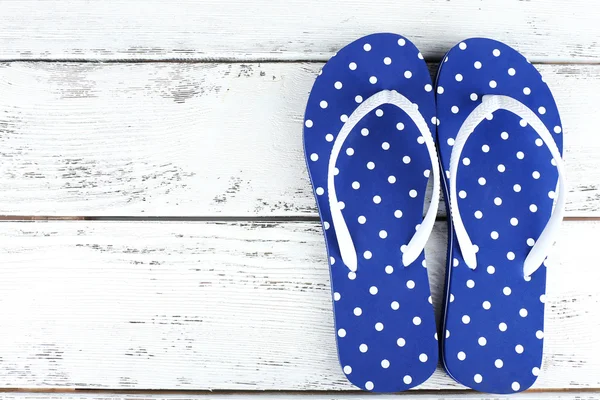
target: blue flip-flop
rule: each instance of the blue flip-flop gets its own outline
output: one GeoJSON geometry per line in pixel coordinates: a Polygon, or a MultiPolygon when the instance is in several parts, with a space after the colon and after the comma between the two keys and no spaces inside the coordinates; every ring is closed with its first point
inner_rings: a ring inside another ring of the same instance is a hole
{"type": "Polygon", "coordinates": [[[564,211],[565,195],[561,121],[552,93],[538,71],[519,53],[505,44],[489,39],[475,38],[463,41],[448,52],[439,69],[436,91],[438,125],[437,130],[440,158],[445,177],[444,186],[450,223],[447,274],[443,326],[445,337],[442,342],[443,362],[447,371],[456,381],[480,391],[495,393],[511,393],[525,390],[534,383],[540,371],[542,359],[546,268],[542,266],[555,239],[564,211]]]}
{"type": "Polygon", "coordinates": [[[406,390],[425,381],[434,372],[438,358],[437,336],[423,249],[433,227],[438,202],[439,174],[433,134],[435,130],[435,107],[432,83],[424,58],[412,43],[399,35],[384,33],[364,37],[346,46],[326,63],[313,86],[306,109],[304,125],[305,156],[324,231],[329,259],[339,361],[348,379],[359,388],[379,392],[396,392],[406,390]],[[434,181],[433,199],[423,220],[426,185],[431,174],[434,181]]]}

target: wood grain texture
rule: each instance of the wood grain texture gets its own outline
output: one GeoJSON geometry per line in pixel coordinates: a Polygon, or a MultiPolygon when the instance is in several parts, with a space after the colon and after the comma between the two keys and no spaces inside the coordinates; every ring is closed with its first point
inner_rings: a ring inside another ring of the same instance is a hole
{"type": "MultiPolygon", "coordinates": [[[[25,63],[0,64],[0,199],[0,215],[141,216],[316,216],[315,204],[305,167],[302,145],[302,118],[309,91],[321,63],[189,64],[157,63],[149,64],[25,63]]],[[[600,66],[538,65],[555,94],[563,118],[570,192],[567,207],[567,216],[600,216],[600,170],[597,164],[600,141],[594,116],[600,103],[600,66]]]]}
{"type": "MultiPolygon", "coordinates": [[[[147,393],[141,394],[129,393],[27,393],[0,393],[0,400],[360,400],[372,398],[374,396],[364,393],[348,393],[330,392],[321,394],[313,393],[295,393],[291,394],[281,393],[272,393],[206,394],[161,394],[147,393]]],[[[600,400],[600,393],[581,392],[545,393],[526,392],[513,395],[497,395],[459,391],[455,394],[446,392],[438,393],[420,393],[413,391],[409,393],[377,395],[377,399],[394,400],[460,400],[464,399],[491,400],[506,400],[511,399],[534,400],[600,400]]]]}
{"type": "Polygon", "coordinates": [[[461,0],[442,1],[432,0],[380,0],[376,4],[359,0],[292,0],[282,1],[256,0],[250,3],[242,0],[211,1],[172,0],[90,1],[86,0],[54,1],[32,0],[3,0],[0,4],[0,59],[112,59],[275,60],[325,60],[345,44],[364,35],[377,32],[397,32],[411,38],[428,59],[438,59],[453,45],[466,38],[476,36],[491,37],[516,46],[533,61],[556,62],[600,61],[600,27],[597,22],[598,10],[594,0],[570,0],[567,6],[564,0],[487,0],[483,1],[461,0]]]}
{"type": "MultiPolygon", "coordinates": [[[[268,223],[217,223],[99,222],[73,221],[65,222],[0,222],[0,321],[0,387],[46,387],[227,390],[353,390],[339,368],[335,349],[328,270],[324,244],[319,224],[308,222],[268,223]]],[[[588,239],[600,236],[600,222],[567,222],[551,257],[548,287],[545,363],[536,388],[600,388],[600,339],[597,334],[600,309],[597,251],[588,239]]],[[[445,226],[438,222],[426,251],[434,304],[440,304],[446,241],[445,226]]],[[[461,388],[439,370],[421,389],[457,389],[461,388]]]]}

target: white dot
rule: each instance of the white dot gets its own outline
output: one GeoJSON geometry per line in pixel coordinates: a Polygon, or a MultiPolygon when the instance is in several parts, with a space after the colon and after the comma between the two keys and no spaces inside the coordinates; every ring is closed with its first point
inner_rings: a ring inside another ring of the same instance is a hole
{"type": "Polygon", "coordinates": [[[521,151],[520,151],[516,153],[517,158],[519,159],[523,159],[524,157],[524,153],[521,151]]]}
{"type": "Polygon", "coordinates": [[[465,360],[466,358],[466,353],[462,351],[461,351],[457,353],[457,358],[461,361],[465,360]]]}
{"type": "Polygon", "coordinates": [[[428,360],[428,356],[424,353],[421,353],[419,356],[419,360],[424,363],[425,362],[428,360]]]}
{"type": "Polygon", "coordinates": [[[453,267],[457,267],[459,264],[459,260],[455,258],[453,258],[453,267]]]}
{"type": "Polygon", "coordinates": [[[406,283],[407,288],[409,289],[413,289],[415,286],[415,282],[411,280],[408,280],[406,283]]]}
{"type": "Polygon", "coordinates": [[[374,162],[369,162],[367,164],[367,168],[370,170],[372,170],[376,167],[375,166],[374,162]]]}
{"type": "Polygon", "coordinates": [[[460,82],[464,79],[463,78],[462,74],[456,74],[455,76],[455,80],[459,82],[460,82]]]}
{"type": "Polygon", "coordinates": [[[396,124],[396,129],[400,131],[402,131],[405,127],[405,125],[401,122],[400,122],[396,124]]]}
{"type": "Polygon", "coordinates": [[[502,199],[500,197],[496,197],[495,199],[494,197],[494,204],[498,206],[500,206],[502,203],[502,199]]]}
{"type": "Polygon", "coordinates": [[[373,382],[369,381],[368,380],[365,384],[365,389],[368,390],[372,390],[374,389],[374,385],[373,382]]]}
{"type": "Polygon", "coordinates": [[[383,239],[387,238],[388,234],[387,235],[387,231],[383,230],[382,229],[379,233],[379,237],[383,239]]]}
{"type": "Polygon", "coordinates": [[[403,214],[401,210],[395,210],[394,215],[397,218],[401,218],[403,214]]]}
{"type": "Polygon", "coordinates": [[[562,128],[559,126],[555,126],[554,128],[554,132],[557,134],[561,133],[562,132],[562,128]]]}
{"type": "Polygon", "coordinates": [[[420,144],[424,144],[425,142],[425,140],[423,136],[418,136],[417,138],[417,142],[420,144]]]}
{"type": "Polygon", "coordinates": [[[348,278],[351,280],[357,279],[356,278],[356,273],[352,271],[351,270],[348,274],[348,278]]]}
{"type": "Polygon", "coordinates": [[[530,211],[535,213],[535,211],[536,213],[538,209],[537,205],[533,204],[532,203],[529,207],[529,209],[530,211]]]}
{"type": "Polygon", "coordinates": [[[338,204],[339,209],[342,210],[345,208],[345,203],[343,201],[339,201],[338,204]]]}
{"type": "Polygon", "coordinates": [[[555,197],[555,193],[554,191],[550,191],[548,192],[548,196],[550,199],[554,199],[555,197]]]}
{"type": "Polygon", "coordinates": [[[450,302],[453,302],[455,298],[453,294],[450,294],[450,302]]]}
{"type": "Polygon", "coordinates": [[[511,294],[512,291],[510,287],[509,288],[508,286],[503,288],[503,294],[507,296],[511,294]]]}
{"type": "Polygon", "coordinates": [[[476,219],[481,219],[483,217],[483,213],[479,210],[475,211],[474,215],[476,219]]]}
{"type": "Polygon", "coordinates": [[[499,236],[499,233],[496,231],[492,231],[490,234],[490,235],[493,240],[497,240],[499,236]]]}
{"type": "Polygon", "coordinates": [[[478,344],[481,346],[485,346],[487,343],[487,339],[484,337],[480,337],[478,340],[478,344]]]}
{"type": "Polygon", "coordinates": [[[499,327],[499,330],[503,332],[507,330],[507,324],[503,322],[501,322],[498,327],[499,327]]]}
{"type": "Polygon", "coordinates": [[[358,181],[354,181],[352,184],[352,188],[356,190],[360,188],[360,183],[358,181]]]}
{"type": "Polygon", "coordinates": [[[429,169],[425,169],[423,173],[424,177],[429,178],[430,174],[431,171],[429,169]]]}
{"type": "Polygon", "coordinates": [[[342,338],[346,336],[346,332],[345,329],[339,329],[338,332],[338,336],[342,338]]]}
{"type": "Polygon", "coordinates": [[[369,79],[369,81],[372,85],[373,84],[377,83],[377,77],[373,76],[372,75],[369,79]]]}
{"type": "Polygon", "coordinates": [[[368,260],[372,258],[372,253],[368,250],[363,253],[363,257],[368,260]]]}
{"type": "Polygon", "coordinates": [[[543,115],[547,112],[546,111],[545,107],[542,106],[538,108],[538,110],[539,114],[543,115]]]}
{"type": "Polygon", "coordinates": [[[381,322],[377,322],[375,325],[375,329],[378,331],[382,331],[384,328],[383,324],[381,322]]]}
{"type": "Polygon", "coordinates": [[[540,177],[540,173],[538,171],[534,171],[532,174],[532,177],[535,179],[539,179],[540,177]]]}
{"type": "Polygon", "coordinates": [[[492,88],[496,88],[497,86],[497,82],[493,80],[492,79],[489,83],[489,86],[492,88]]]}
{"type": "Polygon", "coordinates": [[[512,252],[508,252],[507,255],[507,259],[512,261],[513,260],[515,259],[515,254],[512,252]]]}
{"type": "Polygon", "coordinates": [[[348,156],[352,156],[354,153],[354,149],[352,148],[348,148],[347,150],[346,148],[346,153],[348,156]]]}
{"type": "Polygon", "coordinates": [[[400,347],[404,347],[406,343],[405,339],[401,338],[397,339],[397,345],[400,347]]]}
{"type": "Polygon", "coordinates": [[[467,197],[467,192],[463,190],[462,190],[460,191],[459,192],[459,197],[463,199],[467,197]]]}
{"type": "Polygon", "coordinates": [[[379,117],[383,116],[384,114],[383,110],[379,109],[376,110],[376,115],[379,117]]]}
{"type": "Polygon", "coordinates": [[[364,216],[359,216],[358,219],[359,224],[364,224],[366,221],[366,217],[364,216]]]}
{"type": "Polygon", "coordinates": [[[510,224],[513,226],[517,226],[519,221],[518,220],[517,218],[513,217],[510,220],[510,224]]]}
{"type": "Polygon", "coordinates": [[[412,383],[412,377],[409,375],[407,375],[403,377],[403,382],[408,385],[412,383]]]}
{"type": "Polygon", "coordinates": [[[468,288],[472,288],[476,285],[475,284],[474,280],[468,279],[470,280],[467,280],[466,285],[468,288]]]}
{"type": "Polygon", "coordinates": [[[432,298],[431,294],[428,298],[428,301],[431,305],[432,303],[432,298]]]}
{"type": "Polygon", "coordinates": [[[332,256],[330,256],[330,264],[333,265],[334,265],[336,261],[334,257],[332,256]]]}
{"type": "Polygon", "coordinates": [[[336,292],[334,294],[334,299],[335,301],[339,301],[341,298],[341,297],[340,293],[336,292]]]}
{"type": "Polygon", "coordinates": [[[323,195],[324,193],[324,189],[322,187],[318,187],[316,190],[316,194],[319,195],[323,195]]]}
{"type": "Polygon", "coordinates": [[[501,133],[501,137],[503,140],[507,140],[509,136],[509,134],[508,133],[504,131],[504,132],[501,133]]]}
{"type": "Polygon", "coordinates": [[[332,142],[334,138],[335,137],[331,134],[327,134],[325,138],[327,142],[332,142]]]}
{"type": "Polygon", "coordinates": [[[404,46],[406,43],[405,39],[401,38],[398,40],[398,44],[401,46],[404,46]]]}
{"type": "Polygon", "coordinates": [[[493,55],[496,57],[500,56],[500,54],[501,54],[499,49],[494,49],[493,51],[493,55]]]}
{"type": "Polygon", "coordinates": [[[393,301],[391,304],[391,308],[394,310],[398,310],[399,308],[399,303],[397,301],[393,301]]]}
{"type": "Polygon", "coordinates": [[[493,114],[491,113],[485,116],[486,120],[492,120],[493,118],[493,114]]]}
{"type": "Polygon", "coordinates": [[[351,366],[347,365],[343,367],[343,370],[345,374],[350,374],[352,373],[352,369],[351,366]]]}
{"type": "Polygon", "coordinates": [[[381,197],[378,195],[377,195],[373,197],[373,202],[376,204],[380,204],[381,202],[381,197]]]}
{"type": "Polygon", "coordinates": [[[481,148],[484,153],[488,153],[490,149],[489,145],[483,145],[482,148],[481,148]]]}
{"type": "Polygon", "coordinates": [[[361,344],[359,347],[360,352],[365,353],[368,351],[368,346],[365,344],[361,344]]]}
{"type": "Polygon", "coordinates": [[[494,364],[496,367],[497,368],[502,368],[503,366],[503,361],[500,359],[496,359],[498,360],[495,360],[494,364]]]}
{"type": "Polygon", "coordinates": [[[457,114],[459,112],[459,108],[456,106],[452,106],[451,108],[451,112],[455,114],[457,114]]]}
{"type": "Polygon", "coordinates": [[[383,61],[385,65],[390,65],[392,63],[392,59],[389,57],[385,57],[383,61]]]}
{"type": "Polygon", "coordinates": [[[489,310],[491,307],[491,303],[489,301],[485,301],[482,304],[482,306],[485,310],[489,310]]]}
{"type": "Polygon", "coordinates": [[[417,195],[417,191],[413,189],[409,191],[409,195],[411,198],[415,198],[417,195]]]}
{"type": "Polygon", "coordinates": [[[476,93],[472,93],[470,96],[470,99],[473,101],[477,101],[478,99],[478,95],[476,93]]]}
{"type": "Polygon", "coordinates": [[[418,53],[418,58],[422,60],[424,59],[424,58],[421,52],[418,53]]]}
{"type": "Polygon", "coordinates": [[[353,312],[355,316],[360,316],[362,313],[362,309],[359,307],[355,307],[357,308],[354,308],[353,312]]]}
{"type": "Polygon", "coordinates": [[[311,128],[313,125],[313,121],[311,120],[307,120],[305,121],[305,125],[307,128],[311,128]]]}
{"type": "Polygon", "coordinates": [[[430,84],[426,84],[424,87],[425,91],[427,92],[431,92],[432,90],[432,85],[430,84]]]}
{"type": "Polygon", "coordinates": [[[520,388],[520,384],[517,382],[513,382],[511,386],[512,390],[514,391],[518,391],[520,388]]]}
{"type": "Polygon", "coordinates": [[[390,362],[386,359],[385,359],[381,361],[381,366],[386,369],[390,366],[390,362]]]}
{"type": "Polygon", "coordinates": [[[453,138],[448,138],[447,140],[447,144],[451,146],[453,146],[455,142],[455,139],[453,138]]]}
{"type": "Polygon", "coordinates": [[[495,273],[495,267],[491,265],[487,267],[487,273],[490,274],[490,275],[495,273]]]}
{"type": "Polygon", "coordinates": [[[541,303],[545,303],[547,298],[546,295],[547,294],[542,294],[539,299],[541,303]]]}
{"type": "Polygon", "coordinates": [[[543,339],[544,335],[544,332],[540,330],[536,331],[536,337],[539,339],[543,339]]]}
{"type": "Polygon", "coordinates": [[[378,288],[375,286],[371,286],[369,289],[370,294],[372,295],[376,295],[378,292],[378,288]]]}
{"type": "Polygon", "coordinates": [[[439,125],[438,119],[435,116],[431,118],[431,123],[435,125],[439,125]]]}
{"type": "Polygon", "coordinates": [[[480,61],[476,61],[474,64],[474,67],[477,69],[481,69],[482,67],[482,63],[480,61]]]}
{"type": "Polygon", "coordinates": [[[516,74],[516,70],[514,68],[510,68],[508,69],[508,73],[510,76],[514,76],[516,74]]]}
{"type": "Polygon", "coordinates": [[[348,120],[348,116],[346,114],[342,114],[340,117],[340,119],[342,122],[346,122],[348,120]]]}
{"type": "Polygon", "coordinates": [[[531,89],[528,87],[524,87],[523,92],[526,95],[530,95],[531,93],[531,89]]]}
{"type": "Polygon", "coordinates": [[[523,353],[524,349],[524,347],[523,346],[519,344],[520,345],[515,346],[515,351],[519,354],[523,353]]]}
{"type": "Polygon", "coordinates": [[[319,158],[318,154],[314,153],[312,153],[310,157],[311,160],[313,161],[317,161],[319,158]]]}
{"type": "Polygon", "coordinates": [[[519,184],[516,184],[513,186],[513,190],[516,192],[520,192],[522,188],[521,187],[519,184]]]}
{"type": "Polygon", "coordinates": [[[532,373],[534,376],[538,376],[540,372],[540,368],[539,367],[535,367],[532,369],[532,373]]]}
{"type": "Polygon", "coordinates": [[[328,105],[327,101],[323,100],[320,102],[320,106],[323,110],[324,109],[328,107],[328,105]]]}
{"type": "Polygon", "coordinates": [[[412,72],[409,70],[408,70],[404,72],[404,77],[408,79],[410,79],[412,76],[412,72]]]}
{"type": "Polygon", "coordinates": [[[441,95],[442,94],[444,93],[444,88],[442,86],[438,86],[437,89],[437,93],[441,95]]]}
{"type": "Polygon", "coordinates": [[[351,62],[349,65],[349,69],[352,70],[356,70],[357,68],[357,64],[355,62],[351,62]]]}
{"type": "Polygon", "coordinates": [[[394,270],[393,266],[389,265],[388,264],[385,268],[385,272],[388,274],[392,274],[394,270]]]}
{"type": "Polygon", "coordinates": [[[421,318],[417,316],[413,318],[413,324],[418,326],[419,325],[421,324],[421,318]]]}
{"type": "Polygon", "coordinates": [[[526,127],[528,125],[526,120],[522,119],[521,119],[519,123],[521,127],[526,127]]]}
{"type": "Polygon", "coordinates": [[[480,177],[478,180],[479,185],[483,186],[484,185],[486,184],[486,179],[484,177],[480,177]]]}
{"type": "Polygon", "coordinates": [[[340,81],[336,81],[334,84],[334,87],[339,90],[340,89],[344,86],[343,85],[340,81]]]}
{"type": "Polygon", "coordinates": [[[411,162],[411,158],[409,156],[405,156],[403,157],[403,161],[405,164],[409,164],[411,162]]]}
{"type": "Polygon", "coordinates": [[[361,135],[363,136],[367,136],[369,134],[369,130],[366,128],[362,128],[361,131],[361,135]]]}
{"type": "Polygon", "coordinates": [[[366,51],[370,51],[371,49],[371,45],[369,43],[365,43],[367,44],[364,44],[363,49],[366,51]]]}
{"type": "Polygon", "coordinates": [[[450,336],[450,332],[451,331],[447,330],[446,329],[445,338],[449,338],[450,336]]]}
{"type": "Polygon", "coordinates": [[[459,47],[461,50],[465,50],[467,48],[467,44],[463,42],[461,42],[460,44],[459,42],[459,47]]]}
{"type": "Polygon", "coordinates": [[[355,98],[355,102],[357,103],[361,103],[363,101],[363,97],[359,95],[358,94],[355,98]]]}
{"type": "Polygon", "coordinates": [[[471,319],[469,315],[463,315],[461,321],[462,319],[463,324],[469,324],[471,319]]]}
{"type": "Polygon", "coordinates": [[[475,383],[481,383],[483,379],[481,374],[476,374],[475,373],[474,378],[475,383]]]}
{"type": "Polygon", "coordinates": [[[529,314],[528,313],[527,309],[523,308],[521,310],[520,308],[519,314],[521,317],[525,317],[529,314]]]}
{"type": "Polygon", "coordinates": [[[465,166],[466,166],[470,165],[471,161],[468,157],[464,157],[462,161],[465,166]]]}
{"type": "Polygon", "coordinates": [[[541,147],[543,144],[543,140],[539,138],[535,140],[535,142],[536,146],[541,147]]]}

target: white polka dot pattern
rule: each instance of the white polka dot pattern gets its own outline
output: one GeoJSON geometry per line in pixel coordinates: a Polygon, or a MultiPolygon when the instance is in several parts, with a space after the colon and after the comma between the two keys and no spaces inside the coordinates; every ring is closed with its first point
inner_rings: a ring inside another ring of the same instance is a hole
{"type": "Polygon", "coordinates": [[[329,156],[337,134],[357,107],[382,90],[395,90],[416,104],[433,134],[436,126],[431,122],[435,116],[434,93],[426,65],[415,46],[405,38],[391,34],[376,34],[362,38],[340,50],[323,68],[312,89],[305,113],[304,143],[307,164],[324,229],[330,262],[334,311],[339,360],[348,379],[359,388],[376,392],[400,392],[421,384],[434,372],[438,360],[435,323],[423,253],[408,268],[401,264],[402,253],[421,221],[426,187],[431,168],[428,153],[418,129],[406,113],[389,103],[378,107],[359,121],[345,140],[335,164],[338,172],[334,179],[337,200],[343,204],[342,214],[356,249],[358,264],[356,271],[349,271],[341,257],[328,201],[327,178],[329,156]]]}
{"type": "MultiPolygon", "coordinates": [[[[539,146],[539,135],[519,117],[505,110],[498,110],[481,122],[465,142],[461,157],[470,161],[458,163],[457,180],[457,200],[465,228],[477,249],[477,267],[473,270],[466,265],[456,241],[450,241],[450,256],[447,267],[451,270],[442,328],[453,333],[442,342],[446,370],[459,382],[480,391],[492,393],[512,393],[528,389],[536,380],[542,361],[544,304],[539,298],[545,298],[546,268],[541,267],[527,280],[523,273],[523,262],[548,221],[552,208],[552,199],[547,194],[556,190],[557,168],[552,165],[550,151],[545,145],[539,146]]],[[[517,52],[504,44],[489,39],[469,39],[451,50],[439,73],[437,85],[444,87],[444,95],[437,95],[438,143],[442,167],[449,172],[450,158],[457,134],[464,120],[481,103],[483,95],[509,95],[533,110],[552,134],[558,148],[562,150],[562,126],[552,94],[533,65],[517,52]],[[457,73],[464,78],[460,81],[455,80],[457,73]]]]}

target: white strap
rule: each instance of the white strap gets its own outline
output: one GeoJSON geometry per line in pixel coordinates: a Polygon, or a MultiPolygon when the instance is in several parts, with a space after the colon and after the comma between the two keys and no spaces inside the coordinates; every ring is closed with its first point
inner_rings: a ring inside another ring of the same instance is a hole
{"type": "Polygon", "coordinates": [[[482,103],[476,107],[464,121],[456,137],[450,160],[450,196],[451,216],[459,246],[464,260],[469,268],[475,269],[478,264],[474,247],[461,219],[457,198],[457,173],[461,154],[467,140],[477,126],[488,116],[498,110],[502,109],[512,112],[521,118],[533,128],[549,149],[558,169],[558,196],[551,216],[545,228],[526,258],[523,268],[524,275],[529,276],[539,268],[548,254],[555,240],[564,213],[566,188],[565,177],[565,168],[557,145],[548,129],[535,113],[524,104],[513,98],[501,95],[487,95],[482,98],[482,103]]]}
{"type": "Polygon", "coordinates": [[[425,141],[431,162],[433,174],[433,190],[432,199],[425,217],[421,225],[412,238],[403,253],[402,260],[404,267],[412,264],[419,256],[423,250],[432,230],[435,220],[438,206],[440,186],[439,179],[438,159],[432,135],[424,118],[418,110],[418,106],[396,91],[382,90],[361,103],[350,116],[339,132],[333,145],[329,159],[327,183],[329,206],[341,256],[344,263],[351,271],[356,271],[358,262],[355,246],[342,214],[336,193],[334,182],[336,163],[344,142],[357,123],[374,109],[384,104],[391,104],[406,112],[411,119],[416,125],[425,141]]]}

